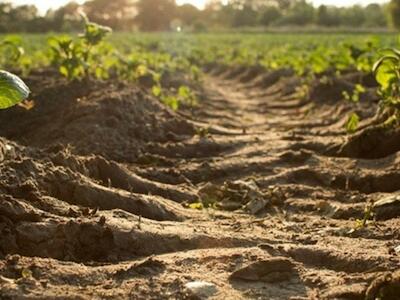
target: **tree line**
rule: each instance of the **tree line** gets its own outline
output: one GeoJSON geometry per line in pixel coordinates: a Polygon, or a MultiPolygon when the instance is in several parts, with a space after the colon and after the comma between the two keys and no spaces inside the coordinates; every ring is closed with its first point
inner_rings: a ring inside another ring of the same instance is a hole
{"type": "Polygon", "coordinates": [[[400,0],[393,0],[387,4],[370,4],[366,6],[355,5],[348,7],[339,7],[322,5],[315,8],[311,3],[305,0],[210,0],[204,9],[200,10],[191,4],[177,5],[174,0],[89,0],[80,5],[73,1],[55,10],[50,10],[44,15],[40,15],[38,9],[32,5],[14,6],[9,3],[0,3],[0,32],[45,32],[52,31],[61,32],[78,30],[80,26],[80,13],[84,12],[91,20],[111,27],[115,30],[167,31],[172,30],[204,31],[220,28],[305,26],[334,27],[369,28],[382,28],[390,26],[400,29],[400,0]]]}

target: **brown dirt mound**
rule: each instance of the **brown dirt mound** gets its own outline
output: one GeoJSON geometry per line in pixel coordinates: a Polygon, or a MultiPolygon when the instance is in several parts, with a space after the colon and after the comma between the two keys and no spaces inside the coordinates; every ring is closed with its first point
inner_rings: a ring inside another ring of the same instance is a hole
{"type": "Polygon", "coordinates": [[[140,88],[129,86],[120,82],[107,82],[93,81],[73,82],[69,83],[53,74],[54,80],[46,79],[47,73],[37,73],[26,79],[34,92],[31,98],[35,100],[35,107],[28,111],[20,107],[16,107],[7,111],[0,112],[0,135],[27,145],[39,147],[46,147],[56,144],[71,145],[74,153],[83,154],[98,154],[110,159],[127,162],[134,162],[149,142],[164,142],[170,140],[182,140],[192,136],[195,132],[194,127],[176,114],[145,93],[140,88]]]}
{"type": "Polygon", "coordinates": [[[388,128],[382,125],[370,126],[350,137],[347,142],[344,143],[337,152],[337,155],[347,157],[371,159],[385,157],[397,152],[400,151],[400,130],[397,128],[388,128]]]}
{"type": "Polygon", "coordinates": [[[345,80],[338,78],[334,77],[329,79],[325,81],[316,80],[312,85],[311,84],[309,98],[313,101],[317,103],[326,104],[334,104],[339,101],[344,99],[343,92],[351,93],[353,90],[353,85],[345,80]]]}

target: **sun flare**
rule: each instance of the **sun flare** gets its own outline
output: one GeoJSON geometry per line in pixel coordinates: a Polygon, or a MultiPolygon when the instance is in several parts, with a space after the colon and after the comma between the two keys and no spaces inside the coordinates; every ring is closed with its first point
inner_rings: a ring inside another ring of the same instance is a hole
{"type": "Polygon", "coordinates": [[[188,3],[193,5],[199,8],[204,8],[205,4],[206,4],[207,0],[178,0],[177,3],[179,4],[183,4],[188,3]]]}

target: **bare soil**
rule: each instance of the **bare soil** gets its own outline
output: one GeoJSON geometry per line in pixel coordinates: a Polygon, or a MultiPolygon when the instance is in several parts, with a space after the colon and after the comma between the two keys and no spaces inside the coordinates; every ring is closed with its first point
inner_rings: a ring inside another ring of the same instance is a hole
{"type": "Polygon", "coordinates": [[[18,106],[0,114],[0,299],[199,299],[207,298],[190,288],[189,282],[204,281],[212,285],[208,299],[380,299],[400,299],[400,232],[400,198],[396,193],[400,188],[400,133],[377,125],[377,101],[374,82],[362,74],[354,72],[309,84],[307,95],[301,90],[302,81],[287,70],[265,72],[258,68],[230,68],[213,66],[205,77],[198,107],[174,112],[165,107],[140,87],[118,82],[66,82],[47,70],[37,71],[26,80],[34,92],[35,107],[30,112],[18,106]],[[370,89],[358,105],[347,103],[341,93],[360,81],[367,82],[370,89]],[[343,128],[349,113],[355,110],[364,118],[359,133],[349,137],[343,128]],[[366,204],[375,201],[376,221],[363,228],[355,229],[355,220],[363,218],[366,204]],[[199,201],[213,208],[194,209],[199,201]]]}

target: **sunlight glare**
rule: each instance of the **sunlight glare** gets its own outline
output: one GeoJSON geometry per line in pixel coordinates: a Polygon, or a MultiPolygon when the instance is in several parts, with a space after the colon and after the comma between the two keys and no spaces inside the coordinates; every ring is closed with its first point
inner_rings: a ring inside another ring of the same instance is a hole
{"type": "Polygon", "coordinates": [[[205,4],[206,4],[207,0],[176,0],[177,4],[181,5],[182,4],[187,4],[185,3],[191,4],[201,9],[204,8],[205,4]]]}

